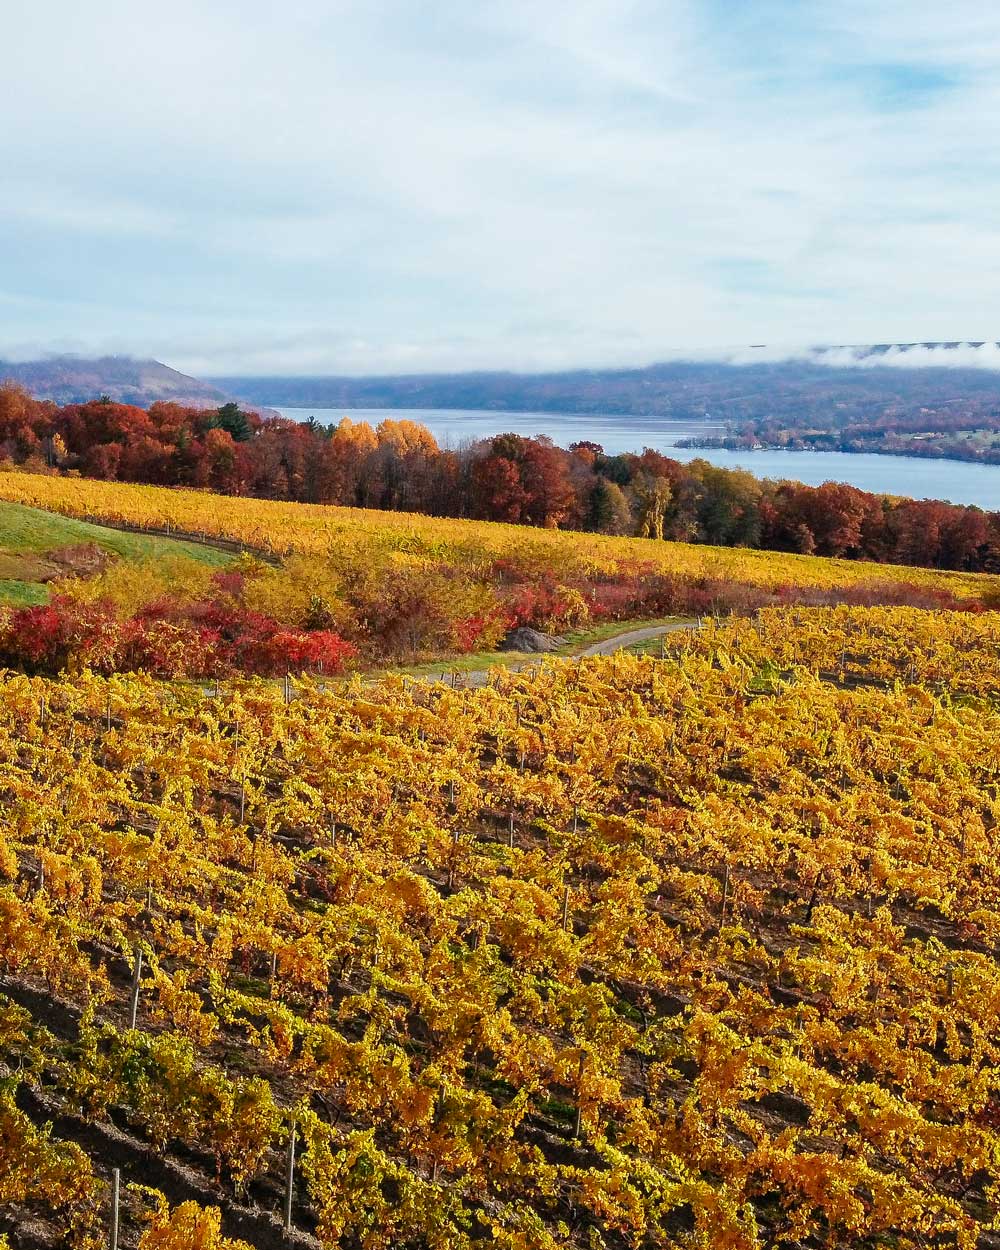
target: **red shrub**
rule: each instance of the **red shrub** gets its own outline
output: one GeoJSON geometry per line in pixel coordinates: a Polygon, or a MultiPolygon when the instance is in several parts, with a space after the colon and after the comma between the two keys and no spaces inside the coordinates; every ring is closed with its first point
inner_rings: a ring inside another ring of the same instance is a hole
{"type": "Polygon", "coordinates": [[[130,618],[120,619],[109,602],[86,603],[58,596],[50,604],[13,611],[0,632],[0,663],[33,671],[56,672],[68,667],[87,668],[102,672],[145,670],[161,677],[216,676],[235,671],[264,675],[281,675],[292,670],[314,669],[336,674],[358,653],[354,646],[329,630],[299,631],[285,629],[270,617],[215,602],[197,604],[186,610],[171,599],[161,599],[130,618]]]}
{"type": "Polygon", "coordinates": [[[453,629],[456,647],[461,652],[474,652],[484,636],[491,641],[499,634],[509,627],[509,617],[498,609],[496,612],[478,614],[455,622],[453,629]]]}
{"type": "Polygon", "coordinates": [[[65,617],[54,603],[40,606],[20,609],[12,613],[0,638],[0,658],[6,665],[26,667],[30,670],[63,666],[67,649],[67,632],[65,617]]]}
{"type": "Polygon", "coordinates": [[[243,573],[234,570],[222,569],[213,575],[212,582],[222,592],[237,598],[242,594],[245,584],[245,577],[243,573]]]}
{"type": "Polygon", "coordinates": [[[235,644],[234,650],[239,658],[239,667],[244,671],[264,676],[275,676],[296,670],[317,670],[328,674],[342,671],[347,661],[357,655],[357,648],[332,631],[292,631],[279,628],[269,635],[246,636],[235,644]]]}
{"type": "Polygon", "coordinates": [[[199,676],[218,676],[227,671],[219,633],[209,628],[195,626],[187,622],[175,623],[168,619],[132,619],[123,623],[123,630],[128,636],[128,644],[123,649],[121,669],[142,670],[162,677],[199,676]]]}

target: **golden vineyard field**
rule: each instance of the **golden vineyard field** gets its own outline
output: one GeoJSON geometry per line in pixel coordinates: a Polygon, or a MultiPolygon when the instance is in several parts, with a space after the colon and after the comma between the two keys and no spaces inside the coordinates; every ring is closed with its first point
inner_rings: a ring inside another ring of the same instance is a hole
{"type": "Polygon", "coordinates": [[[856,608],[838,606],[801,611],[764,609],[751,618],[733,618],[720,627],[707,620],[703,628],[675,639],[674,646],[707,657],[737,657],[740,663],[777,673],[803,665],[840,680],[867,684],[918,683],[950,696],[963,695],[999,700],[1000,615],[994,612],[972,615],[930,612],[908,608],[856,608]]]}
{"type": "Polygon", "coordinates": [[[640,563],[688,581],[703,578],[726,579],[749,587],[843,589],[889,580],[946,592],[958,598],[975,599],[996,581],[988,576],[769,552],[545,530],[486,522],[433,518],[422,515],[229,497],[196,491],[14,472],[0,472],[0,499],[89,520],[207,535],[278,554],[296,553],[368,560],[375,551],[398,553],[401,558],[423,556],[470,565],[512,556],[556,576],[572,571],[611,575],[640,563]]]}
{"type": "MultiPolygon", "coordinates": [[[[265,682],[226,687],[217,699],[138,678],[5,679],[0,707],[0,1120],[0,1219],[62,1230],[67,1247],[105,1244],[109,1158],[173,1202],[220,1208],[224,1230],[258,1247],[278,1245],[291,1128],[296,1132],[291,1244],[398,1250],[818,1246],[993,1246],[1000,1158],[1000,868],[994,838],[1000,807],[1000,654],[992,618],[895,610],[822,612],[794,609],[676,641],[676,655],[557,662],[465,692],[398,681],[324,689],[303,683],[288,704],[265,682]]],[[[145,1234],[144,1247],[219,1246],[208,1216],[188,1204],[145,1234]]],[[[126,1185],[123,1236],[133,1246],[155,1195],[126,1185]]],[[[245,501],[222,501],[231,519],[245,501]]]]}

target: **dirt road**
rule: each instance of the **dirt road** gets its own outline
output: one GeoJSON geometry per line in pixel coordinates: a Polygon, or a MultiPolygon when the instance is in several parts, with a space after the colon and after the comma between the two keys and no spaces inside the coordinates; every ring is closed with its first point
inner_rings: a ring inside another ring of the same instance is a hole
{"type": "Polygon", "coordinates": [[[683,620],[664,625],[651,626],[625,632],[593,644],[577,653],[578,658],[610,654],[616,651],[627,648],[636,644],[658,638],[670,633],[697,628],[698,624],[697,620],[683,620]]]}
{"type": "MultiPolygon", "coordinates": [[[[579,659],[612,654],[617,651],[678,631],[698,628],[698,621],[692,619],[628,630],[587,646],[577,652],[567,655],[525,655],[523,659],[513,663],[510,667],[515,670],[549,659],[579,659]]],[[[444,667],[440,673],[434,672],[413,676],[412,680],[432,683],[445,682],[459,688],[477,687],[487,684],[491,669],[450,672],[444,667]]]]}

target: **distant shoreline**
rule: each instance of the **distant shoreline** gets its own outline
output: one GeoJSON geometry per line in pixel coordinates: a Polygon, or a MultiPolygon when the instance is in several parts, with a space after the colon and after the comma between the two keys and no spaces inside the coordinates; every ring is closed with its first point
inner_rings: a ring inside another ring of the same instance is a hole
{"type": "Polygon", "coordinates": [[[824,437],[823,442],[834,444],[821,446],[811,445],[798,438],[782,442],[775,440],[748,442],[745,438],[735,437],[719,438],[703,437],[679,439],[675,446],[688,450],[722,450],[751,454],[776,451],[794,453],[862,455],[874,455],[897,458],[917,458],[935,461],[1000,466],[1000,447],[970,451],[964,454],[958,449],[941,450],[939,444],[930,439],[912,439],[904,446],[879,446],[876,438],[867,443],[850,440],[834,441],[824,437]]]}

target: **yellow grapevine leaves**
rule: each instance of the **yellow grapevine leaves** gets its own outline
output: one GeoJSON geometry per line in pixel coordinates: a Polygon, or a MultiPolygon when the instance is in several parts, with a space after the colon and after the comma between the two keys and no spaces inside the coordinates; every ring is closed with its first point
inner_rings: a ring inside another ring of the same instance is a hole
{"type": "MultiPolygon", "coordinates": [[[[203,1159],[221,1207],[263,1182],[279,1185],[293,1124],[298,1144],[296,1218],[326,1245],[458,1247],[732,1246],[750,1250],[800,1243],[971,1247],[996,1217],[1000,1132],[1000,866],[996,854],[1000,712],[993,696],[998,661],[991,617],[892,609],[793,610],[699,632],[664,660],[626,655],[497,675],[487,689],[464,691],[412,684],[301,685],[289,704],[268,684],[250,682],[212,696],[143,679],[1,680],[0,708],[0,1061],[14,1088],[40,1085],[67,1110],[96,1119],[121,1116],[155,1150],[203,1159]],[[31,1002],[50,992],[74,1007],[74,1023],[60,1031],[6,1000],[4,986],[31,1002]],[[127,1026],[136,952],[143,952],[136,1031],[127,1026]],[[816,639],[823,629],[844,646],[834,661],[816,639]]],[[[69,1218],[81,1248],[102,1212],[85,1159],[70,1186],[66,1150],[8,1102],[0,1104],[0,1151],[17,1183],[8,1200],[69,1218]],[[31,1187],[8,1165],[10,1149],[39,1160],[31,1187]]],[[[157,1215],[145,1245],[223,1244],[211,1216],[195,1208],[157,1215]]]]}

